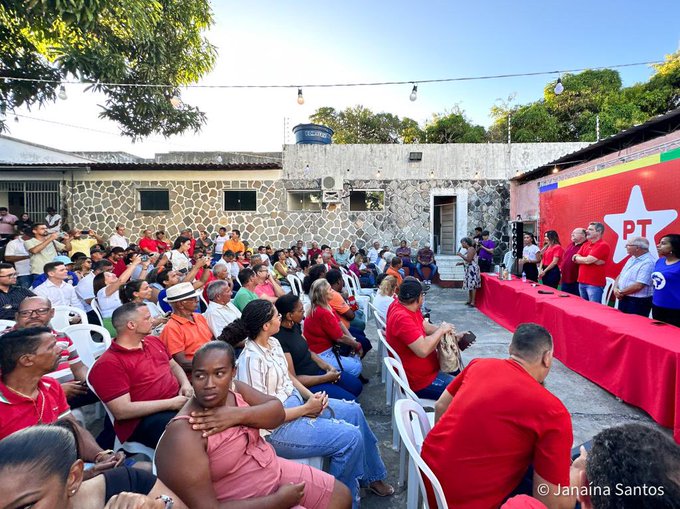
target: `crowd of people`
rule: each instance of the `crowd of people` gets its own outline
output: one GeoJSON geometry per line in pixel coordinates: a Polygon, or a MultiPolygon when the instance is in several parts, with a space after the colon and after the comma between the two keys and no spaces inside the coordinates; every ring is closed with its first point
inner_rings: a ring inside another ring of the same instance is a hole
{"type": "MultiPolygon", "coordinates": [[[[163,231],[143,230],[137,243],[131,243],[122,224],[107,240],[91,229],[63,229],[62,219],[52,208],[43,223],[22,217],[23,231],[6,232],[5,262],[0,263],[0,318],[16,322],[0,335],[0,491],[16,506],[68,507],[88,499],[91,507],[215,507],[228,501],[247,500],[255,507],[359,507],[362,488],[384,498],[394,493],[375,437],[358,400],[365,384],[364,357],[373,347],[366,333],[366,315],[345,282],[355,276],[361,286],[374,289],[373,306],[385,325],[385,338],[400,357],[409,385],[420,398],[437,400],[437,423],[423,445],[423,456],[441,480],[451,507],[496,507],[514,494],[529,493],[551,508],[573,506],[573,496],[541,497],[530,487],[544,481],[553,487],[607,475],[588,468],[612,451],[580,457],[581,471],[570,470],[571,420],[564,406],[541,386],[552,364],[552,342],[548,331],[536,325],[521,326],[513,337],[508,360],[477,360],[461,371],[442,371],[436,348],[450,335],[462,351],[471,342],[450,323],[431,324],[423,304],[437,270],[434,253],[427,242],[414,254],[405,240],[393,251],[376,241],[366,252],[353,245],[332,248],[314,241],[275,249],[266,244],[252,249],[237,230],[220,227],[212,238],[203,227],[184,230],[169,244],[163,231]],[[51,328],[56,305],[78,309],[68,319],[75,325],[83,312],[89,323],[102,325],[114,339],[92,365],[85,365],[68,334],[51,328]],[[71,410],[102,401],[110,415],[97,438],[75,418],[71,410]],[[113,450],[115,437],[119,443],[134,442],[155,450],[155,476],[150,465],[113,450]],[[296,461],[315,457],[327,458],[326,472],[296,461]],[[299,278],[301,293],[291,286],[289,275],[299,278]],[[40,465],[27,477],[24,465],[40,465]],[[489,473],[495,471],[493,489],[489,489],[489,473]]],[[[477,237],[462,240],[469,304],[473,306],[481,272],[492,268],[495,245],[480,227],[477,237]]],[[[560,282],[563,254],[556,234],[545,235],[549,245],[533,255],[537,278],[560,282]]],[[[677,235],[663,238],[659,250],[670,268],[677,259],[677,235]]],[[[591,257],[603,256],[596,246],[574,252],[573,263],[601,268],[591,257]]],[[[616,278],[622,302],[642,269],[635,264],[635,274],[616,278]]],[[[635,259],[644,257],[641,239],[634,239],[628,251],[635,259]]],[[[16,229],[16,222],[0,209],[0,222],[16,229]]],[[[608,507],[592,498],[592,507],[608,507]]]]}

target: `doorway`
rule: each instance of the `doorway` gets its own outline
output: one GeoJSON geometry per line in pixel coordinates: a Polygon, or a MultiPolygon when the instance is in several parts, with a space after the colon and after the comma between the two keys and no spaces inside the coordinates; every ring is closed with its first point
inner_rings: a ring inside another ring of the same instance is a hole
{"type": "Polygon", "coordinates": [[[451,255],[455,254],[456,232],[456,196],[433,196],[433,249],[436,254],[451,255]]]}

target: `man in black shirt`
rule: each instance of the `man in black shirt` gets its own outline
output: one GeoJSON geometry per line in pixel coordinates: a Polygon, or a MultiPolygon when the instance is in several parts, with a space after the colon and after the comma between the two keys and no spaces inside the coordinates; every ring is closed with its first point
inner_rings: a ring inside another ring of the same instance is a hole
{"type": "Polygon", "coordinates": [[[0,319],[10,320],[14,320],[15,316],[20,304],[26,297],[35,296],[33,292],[17,285],[17,273],[13,265],[8,263],[0,263],[0,319]]]}

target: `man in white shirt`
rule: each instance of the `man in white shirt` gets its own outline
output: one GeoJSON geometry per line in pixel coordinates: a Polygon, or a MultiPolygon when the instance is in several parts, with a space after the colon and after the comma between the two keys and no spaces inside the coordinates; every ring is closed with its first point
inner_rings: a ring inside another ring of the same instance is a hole
{"type": "Polygon", "coordinates": [[[83,304],[77,296],[75,288],[65,281],[69,276],[67,268],[63,262],[49,262],[44,267],[44,271],[47,276],[47,280],[42,284],[38,286],[34,289],[34,294],[49,298],[54,307],[59,305],[75,307],[85,311],[83,304]]]}
{"type": "Polygon", "coordinates": [[[30,255],[24,246],[24,242],[31,239],[31,235],[26,232],[12,239],[7,245],[5,253],[5,261],[14,264],[17,274],[17,285],[30,289],[33,279],[31,274],[30,259],[30,255]]]}
{"type": "Polygon", "coordinates": [[[118,224],[116,227],[116,232],[110,237],[109,242],[110,247],[120,247],[126,250],[129,244],[128,239],[124,236],[125,232],[125,226],[118,224]]]}
{"type": "Polygon", "coordinates": [[[224,252],[224,245],[227,240],[229,240],[229,236],[227,233],[227,227],[220,227],[217,234],[214,239],[214,244],[213,263],[218,262],[221,258],[224,252]]]}
{"type": "Polygon", "coordinates": [[[58,214],[54,207],[47,207],[47,215],[45,218],[47,226],[47,233],[50,234],[55,233],[59,233],[61,230],[62,216],[58,214]]]}
{"type": "Polygon", "coordinates": [[[369,263],[377,264],[378,262],[379,255],[380,251],[380,242],[376,241],[373,243],[373,247],[368,250],[367,254],[369,263]]]}
{"type": "Polygon", "coordinates": [[[207,289],[209,304],[207,309],[203,315],[205,318],[215,338],[220,336],[224,328],[235,320],[241,317],[241,313],[231,301],[232,287],[228,280],[217,280],[210,283],[207,289]]]}

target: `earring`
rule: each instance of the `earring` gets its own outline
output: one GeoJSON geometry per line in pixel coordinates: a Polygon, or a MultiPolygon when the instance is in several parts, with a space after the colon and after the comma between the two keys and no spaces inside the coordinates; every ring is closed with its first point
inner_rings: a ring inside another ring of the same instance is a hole
{"type": "Polygon", "coordinates": [[[71,490],[71,495],[74,495],[76,493],[76,489],[72,489],[74,490],[71,490]]]}

